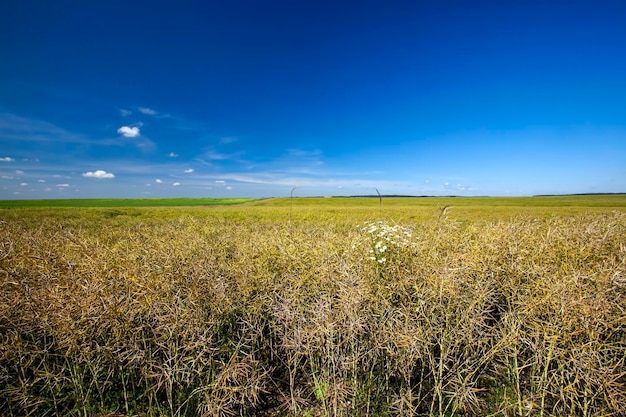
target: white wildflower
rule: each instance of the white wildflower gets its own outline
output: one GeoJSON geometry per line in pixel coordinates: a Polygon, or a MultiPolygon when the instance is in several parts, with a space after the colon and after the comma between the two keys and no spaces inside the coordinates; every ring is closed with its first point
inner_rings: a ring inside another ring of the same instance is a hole
{"type": "Polygon", "coordinates": [[[395,252],[402,248],[409,246],[411,237],[411,232],[405,227],[397,225],[390,225],[382,221],[376,222],[369,222],[363,225],[356,226],[360,231],[368,235],[368,239],[371,245],[368,252],[372,255],[368,258],[382,265],[387,262],[387,256],[383,256],[390,251],[395,252]]]}

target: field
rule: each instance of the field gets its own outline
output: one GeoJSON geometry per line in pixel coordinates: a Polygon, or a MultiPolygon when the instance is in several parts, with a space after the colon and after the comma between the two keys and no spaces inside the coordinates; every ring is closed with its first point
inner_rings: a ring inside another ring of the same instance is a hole
{"type": "Polygon", "coordinates": [[[516,198],[384,198],[380,206],[378,198],[306,198],[257,200],[229,206],[177,207],[105,207],[86,203],[82,208],[39,205],[0,209],[0,415],[5,416],[415,416],[626,416],[626,195],[516,198]]]}

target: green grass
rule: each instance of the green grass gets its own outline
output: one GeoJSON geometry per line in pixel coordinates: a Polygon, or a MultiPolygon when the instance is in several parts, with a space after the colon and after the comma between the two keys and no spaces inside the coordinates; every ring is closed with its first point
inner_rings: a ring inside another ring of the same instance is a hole
{"type": "Polygon", "coordinates": [[[41,208],[64,207],[82,208],[103,207],[180,207],[203,206],[225,205],[240,204],[247,202],[258,200],[253,198],[138,198],[134,199],[55,199],[33,200],[0,200],[0,208],[41,208]]]}
{"type": "MultiPolygon", "coordinates": [[[[0,208],[43,208],[66,207],[78,208],[135,207],[186,207],[241,204],[248,203],[253,206],[264,207],[317,207],[326,209],[339,208],[366,208],[379,209],[379,197],[313,197],[309,198],[295,197],[293,199],[287,198],[271,198],[267,199],[249,198],[151,198],[111,199],[53,199],[31,200],[0,200],[0,208]]],[[[408,208],[453,206],[457,208],[488,207],[562,208],[567,207],[594,208],[626,208],[626,194],[615,194],[613,195],[577,195],[555,196],[515,197],[383,197],[383,208],[408,208]]]]}

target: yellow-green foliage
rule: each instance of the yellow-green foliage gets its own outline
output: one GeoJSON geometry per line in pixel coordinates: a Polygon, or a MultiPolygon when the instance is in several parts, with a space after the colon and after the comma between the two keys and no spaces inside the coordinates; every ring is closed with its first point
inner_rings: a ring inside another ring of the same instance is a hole
{"type": "Polygon", "coordinates": [[[590,210],[540,212],[520,208],[493,216],[455,212],[454,206],[445,214],[435,206],[380,208],[290,205],[278,207],[263,205],[205,209],[87,209],[5,210],[0,212],[0,409],[5,416],[75,415],[218,416],[241,415],[330,416],[403,415],[605,416],[626,414],[626,216],[622,211],[590,210]]]}

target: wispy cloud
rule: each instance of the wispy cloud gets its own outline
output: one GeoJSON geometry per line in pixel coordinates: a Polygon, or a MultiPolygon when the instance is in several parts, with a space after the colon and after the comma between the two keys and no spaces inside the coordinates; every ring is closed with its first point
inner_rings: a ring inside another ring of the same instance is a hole
{"type": "Polygon", "coordinates": [[[213,149],[206,151],[200,158],[200,160],[207,161],[218,161],[230,159],[235,157],[239,155],[239,153],[232,154],[220,153],[213,149]]]}
{"type": "Polygon", "coordinates": [[[173,152],[170,152],[168,155],[168,157],[173,158],[175,158],[179,156],[179,155],[173,152]]]}
{"type": "Polygon", "coordinates": [[[175,182],[171,185],[175,186],[179,186],[182,184],[179,182],[175,182]]]}
{"type": "Polygon", "coordinates": [[[457,184],[456,189],[459,191],[477,191],[477,189],[471,186],[461,184],[457,184]]]}
{"type": "MultiPolygon", "coordinates": [[[[345,193],[352,194],[373,194],[375,189],[379,189],[383,194],[409,193],[414,190],[420,189],[409,181],[402,181],[383,179],[375,179],[359,177],[358,174],[350,173],[341,174],[337,172],[320,171],[315,174],[303,174],[295,170],[281,169],[264,169],[258,171],[250,172],[226,172],[219,174],[218,179],[214,180],[216,186],[223,187],[228,183],[251,186],[258,189],[288,190],[294,186],[307,189],[309,193],[319,194],[333,190],[341,190],[345,193]]],[[[206,182],[210,177],[201,177],[196,179],[199,185],[206,182]]]]}
{"type": "Polygon", "coordinates": [[[148,115],[155,115],[158,113],[154,110],[146,107],[138,107],[138,109],[137,109],[140,113],[148,115]]]}
{"type": "Polygon", "coordinates": [[[120,109],[120,114],[124,117],[126,117],[132,115],[133,112],[130,110],[124,109],[120,109]]]}
{"type": "Polygon", "coordinates": [[[113,173],[109,173],[103,170],[97,170],[93,172],[86,172],[82,174],[83,177],[92,178],[102,179],[106,179],[115,178],[115,176],[113,173]]]}
{"type": "Polygon", "coordinates": [[[194,171],[194,169],[190,168],[188,169],[186,169],[185,168],[184,173],[193,173],[194,171]]]}
{"type": "MultiPolygon", "coordinates": [[[[35,150],[33,146],[27,144],[34,142],[47,147],[48,156],[54,155],[56,163],[64,164],[80,157],[87,157],[96,150],[100,151],[103,147],[116,146],[134,146],[142,150],[152,150],[155,144],[144,136],[140,135],[140,123],[133,125],[120,127],[117,131],[121,137],[95,137],[66,130],[54,124],[39,120],[22,117],[9,113],[0,113],[0,147],[10,148],[16,151],[20,150],[26,156],[18,161],[40,163],[40,155],[32,154],[35,150]],[[81,151],[71,154],[65,152],[65,145],[82,144],[81,151]],[[131,142],[122,139],[125,138],[136,138],[131,142]],[[78,152],[84,153],[80,156],[78,152]]],[[[19,162],[10,156],[4,155],[0,162],[19,162]]]]}
{"type": "Polygon", "coordinates": [[[117,132],[125,137],[130,138],[134,138],[139,136],[140,134],[140,129],[137,127],[121,126],[117,131],[117,132]]]}
{"type": "Polygon", "coordinates": [[[4,141],[27,142],[56,143],[91,143],[90,139],[82,135],[70,132],[51,123],[35,119],[25,118],[9,113],[0,113],[0,140],[4,141]]]}
{"type": "Polygon", "coordinates": [[[228,144],[232,143],[237,142],[237,138],[233,137],[223,137],[218,141],[223,144],[228,144]]]}
{"type": "Polygon", "coordinates": [[[162,182],[162,180],[157,178],[156,180],[155,178],[155,182],[158,184],[161,184],[162,182]]]}
{"type": "Polygon", "coordinates": [[[197,156],[194,160],[206,166],[213,167],[223,167],[227,165],[250,164],[252,162],[243,160],[242,156],[245,152],[241,150],[234,152],[227,153],[219,151],[214,148],[207,149],[201,154],[197,156]]]}
{"type": "Polygon", "coordinates": [[[307,150],[299,149],[295,148],[297,149],[290,149],[286,152],[288,157],[293,157],[307,159],[312,159],[317,160],[322,156],[322,152],[319,150],[313,150],[311,151],[307,150]]]}

